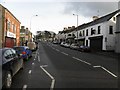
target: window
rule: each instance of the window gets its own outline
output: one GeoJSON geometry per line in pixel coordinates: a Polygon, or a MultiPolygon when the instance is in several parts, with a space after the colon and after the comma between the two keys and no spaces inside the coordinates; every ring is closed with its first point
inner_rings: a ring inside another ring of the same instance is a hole
{"type": "Polygon", "coordinates": [[[102,27],[98,26],[98,34],[102,33],[101,32],[101,28],[102,27]]]}
{"type": "Polygon", "coordinates": [[[117,20],[115,19],[117,18],[113,17],[113,21],[117,20]]]}
{"type": "Polygon", "coordinates": [[[86,31],[86,36],[88,36],[88,28],[86,31]]]}
{"type": "Polygon", "coordinates": [[[113,26],[109,26],[109,34],[113,34],[113,26]]]}
{"type": "Polygon", "coordinates": [[[7,21],[7,30],[10,31],[10,27],[11,25],[10,21],[7,21]]]}
{"type": "Polygon", "coordinates": [[[12,57],[12,52],[10,50],[6,50],[4,54],[4,57],[7,59],[11,59],[12,57]]]}
{"type": "Polygon", "coordinates": [[[14,24],[12,24],[12,28],[14,33],[16,33],[16,29],[14,24]]]}
{"type": "Polygon", "coordinates": [[[88,40],[86,40],[86,46],[88,46],[88,40]]]}
{"type": "Polygon", "coordinates": [[[15,57],[16,55],[16,51],[12,49],[11,48],[12,56],[15,57]]]}
{"type": "Polygon", "coordinates": [[[95,31],[92,27],[91,30],[91,35],[95,34],[95,31]]]}
{"type": "Polygon", "coordinates": [[[79,36],[82,36],[82,34],[80,30],[79,36]]]}
{"type": "Polygon", "coordinates": [[[84,35],[84,29],[83,31],[83,37],[84,35]]]}

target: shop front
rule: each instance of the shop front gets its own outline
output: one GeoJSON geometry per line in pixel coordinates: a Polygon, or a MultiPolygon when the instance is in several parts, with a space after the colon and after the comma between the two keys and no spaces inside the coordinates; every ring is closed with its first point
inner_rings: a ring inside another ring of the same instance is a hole
{"type": "Polygon", "coordinates": [[[16,35],[15,34],[8,31],[7,34],[7,36],[5,38],[5,47],[13,48],[11,47],[16,46],[16,35]]]}

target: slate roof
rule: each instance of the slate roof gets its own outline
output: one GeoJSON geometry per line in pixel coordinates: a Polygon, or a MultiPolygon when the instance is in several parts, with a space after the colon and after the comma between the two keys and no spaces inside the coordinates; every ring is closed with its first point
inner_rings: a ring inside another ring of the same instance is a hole
{"type": "Polygon", "coordinates": [[[113,16],[119,12],[120,12],[120,8],[119,10],[117,10],[111,13],[101,17],[95,20],[88,23],[83,24],[77,27],[80,29],[83,29],[90,26],[101,23],[107,21],[109,21],[113,16]]]}
{"type": "Polygon", "coordinates": [[[117,10],[111,13],[101,17],[93,21],[86,23],[83,24],[78,26],[78,28],[77,27],[73,29],[66,31],[61,31],[61,33],[68,33],[76,30],[79,29],[80,30],[90,26],[92,26],[96,24],[103,23],[101,22],[109,21],[113,16],[119,12],[120,12],[120,9],[117,10]]]}

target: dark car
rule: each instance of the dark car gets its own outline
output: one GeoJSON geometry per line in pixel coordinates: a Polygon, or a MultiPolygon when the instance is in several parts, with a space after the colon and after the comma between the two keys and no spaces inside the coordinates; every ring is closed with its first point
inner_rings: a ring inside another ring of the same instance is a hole
{"type": "Polygon", "coordinates": [[[85,46],[81,45],[78,50],[82,51],[83,52],[90,52],[91,50],[89,46],[85,46]]]}
{"type": "Polygon", "coordinates": [[[5,88],[10,88],[12,83],[12,77],[21,69],[23,69],[24,65],[24,64],[23,60],[21,56],[17,54],[15,50],[11,48],[3,48],[1,49],[0,50],[0,55],[2,55],[0,59],[0,60],[2,67],[2,87],[5,88]]]}
{"type": "Polygon", "coordinates": [[[22,58],[25,60],[29,60],[30,57],[32,57],[32,51],[28,48],[30,47],[24,46],[14,46],[13,49],[16,50],[17,54],[22,54],[22,58]]]}

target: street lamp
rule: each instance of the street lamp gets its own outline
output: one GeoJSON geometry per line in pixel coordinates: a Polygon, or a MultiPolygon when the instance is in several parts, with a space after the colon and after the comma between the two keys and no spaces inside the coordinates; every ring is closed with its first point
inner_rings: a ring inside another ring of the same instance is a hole
{"type": "Polygon", "coordinates": [[[30,22],[30,32],[31,30],[31,24],[32,18],[36,16],[37,17],[39,15],[33,15],[32,17],[31,15],[30,22]]]}
{"type": "MultiPolygon", "coordinates": [[[[77,16],[77,31],[76,29],[77,33],[77,41],[78,41],[78,15],[76,14],[72,14],[75,16],[77,16]]],[[[78,42],[77,42],[77,43],[78,43],[78,42]]]]}
{"type": "Polygon", "coordinates": [[[39,15],[33,15],[32,17],[31,15],[30,22],[30,32],[31,30],[31,24],[32,18],[36,16],[37,17],[39,15]]]}

